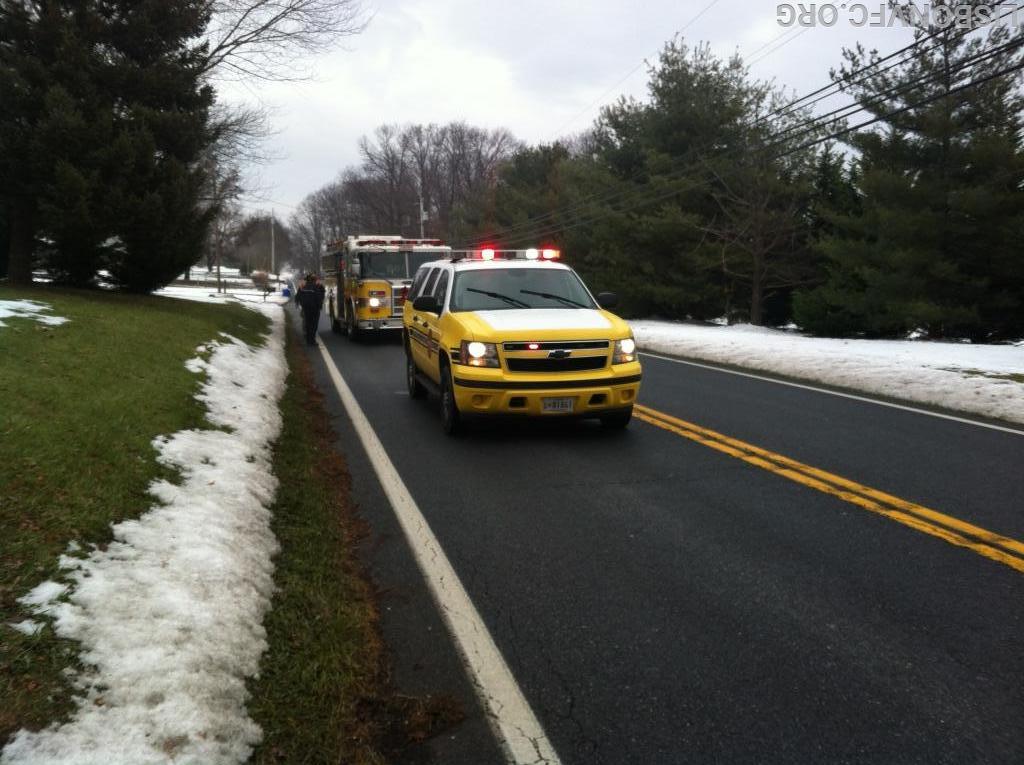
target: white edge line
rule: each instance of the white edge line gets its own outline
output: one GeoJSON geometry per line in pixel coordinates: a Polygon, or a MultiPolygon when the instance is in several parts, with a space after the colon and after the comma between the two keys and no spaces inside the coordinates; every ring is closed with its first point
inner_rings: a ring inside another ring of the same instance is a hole
{"type": "Polygon", "coordinates": [[[323,343],[318,339],[317,343],[330,376],[411,547],[419,567],[458,647],[478,695],[487,710],[491,724],[511,763],[518,765],[537,763],[560,765],[559,758],[438,541],[388,456],[383,446],[323,343]]]}
{"type": "Polygon", "coordinates": [[[712,364],[701,363],[662,355],[646,351],[640,351],[641,355],[675,363],[687,365],[802,389],[906,411],[1003,432],[1024,436],[1024,431],[970,419],[877,399],[779,379],[762,375],[734,370],[712,364]]]}

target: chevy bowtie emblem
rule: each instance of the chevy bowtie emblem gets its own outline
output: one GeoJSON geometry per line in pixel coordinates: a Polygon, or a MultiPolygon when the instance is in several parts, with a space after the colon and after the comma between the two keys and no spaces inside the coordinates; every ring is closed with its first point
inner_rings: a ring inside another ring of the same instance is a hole
{"type": "Polygon", "coordinates": [[[549,351],[548,358],[557,359],[563,359],[571,357],[571,351],[563,350],[558,350],[549,351]]]}

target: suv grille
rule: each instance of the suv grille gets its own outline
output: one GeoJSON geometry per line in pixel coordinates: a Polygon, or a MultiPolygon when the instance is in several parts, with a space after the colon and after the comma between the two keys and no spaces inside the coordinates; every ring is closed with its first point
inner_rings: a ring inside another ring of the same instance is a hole
{"type": "Polygon", "coordinates": [[[515,372],[571,372],[601,369],[607,365],[608,360],[607,356],[592,356],[586,357],[561,359],[545,358],[505,358],[506,363],[509,370],[515,372]]]}

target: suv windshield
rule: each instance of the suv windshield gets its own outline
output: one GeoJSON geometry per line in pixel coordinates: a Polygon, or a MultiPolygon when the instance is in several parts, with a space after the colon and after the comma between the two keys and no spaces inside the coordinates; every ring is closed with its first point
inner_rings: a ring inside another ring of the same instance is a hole
{"type": "Polygon", "coordinates": [[[456,275],[450,303],[450,311],[468,311],[537,308],[593,309],[597,307],[576,274],[568,270],[539,267],[535,268],[501,268],[464,271],[456,275]]]}

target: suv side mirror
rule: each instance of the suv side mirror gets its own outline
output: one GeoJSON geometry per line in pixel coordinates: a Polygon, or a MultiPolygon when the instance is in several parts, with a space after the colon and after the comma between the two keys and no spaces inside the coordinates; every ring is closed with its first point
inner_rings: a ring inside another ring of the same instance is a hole
{"type": "Polygon", "coordinates": [[[423,295],[415,299],[413,303],[414,310],[419,311],[432,313],[436,314],[440,314],[440,306],[436,298],[432,295],[423,295]]]}
{"type": "Polygon", "coordinates": [[[603,309],[609,310],[618,306],[619,300],[616,293],[608,292],[601,292],[596,297],[598,305],[603,309]]]}

